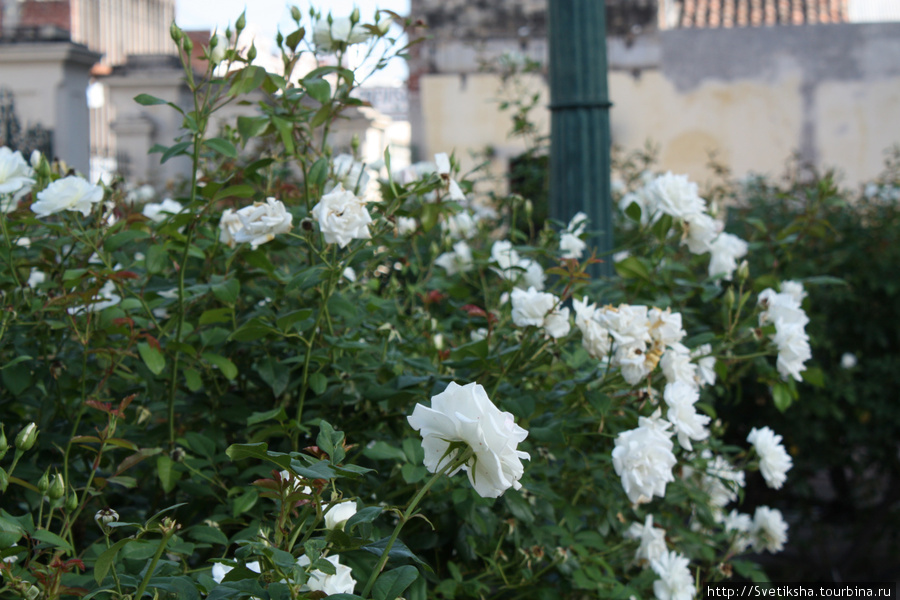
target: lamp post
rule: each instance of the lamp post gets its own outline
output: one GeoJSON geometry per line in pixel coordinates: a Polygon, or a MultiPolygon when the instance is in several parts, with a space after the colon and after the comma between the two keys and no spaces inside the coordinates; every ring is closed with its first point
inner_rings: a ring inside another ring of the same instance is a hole
{"type": "Polygon", "coordinates": [[[588,229],[598,231],[598,235],[589,240],[589,247],[596,246],[598,255],[606,262],[591,266],[592,276],[611,276],[612,234],[610,184],[610,134],[607,74],[605,0],[548,0],[549,73],[551,105],[550,194],[550,214],[557,219],[566,223],[580,210],[590,218],[588,229]]]}

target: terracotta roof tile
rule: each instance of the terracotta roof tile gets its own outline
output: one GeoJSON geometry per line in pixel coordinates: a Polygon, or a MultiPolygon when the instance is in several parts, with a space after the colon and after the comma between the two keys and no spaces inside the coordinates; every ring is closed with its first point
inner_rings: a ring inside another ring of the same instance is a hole
{"type": "Polygon", "coordinates": [[[848,22],[848,13],[847,0],[680,0],[680,9],[679,28],[710,28],[751,27],[782,25],[795,25],[848,22]]]}

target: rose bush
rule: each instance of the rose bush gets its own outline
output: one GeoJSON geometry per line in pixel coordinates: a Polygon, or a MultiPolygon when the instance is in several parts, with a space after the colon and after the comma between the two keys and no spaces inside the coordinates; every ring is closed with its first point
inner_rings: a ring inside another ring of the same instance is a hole
{"type": "Polygon", "coordinates": [[[427,598],[694,597],[694,582],[737,577],[766,580],[746,549],[777,551],[785,546],[788,525],[776,508],[741,506],[746,472],[761,468],[767,482],[783,482],[790,461],[779,444],[725,443],[734,425],[719,418],[716,406],[749,377],[777,398],[796,393],[796,376],[811,372],[800,332],[779,338],[779,323],[798,324],[805,318],[802,281],[782,284],[737,262],[755,248],[723,227],[692,183],[672,174],[634,179],[621,213],[622,248],[631,254],[615,263],[617,278],[592,280],[587,269],[597,259],[588,246],[591,224],[576,216],[572,221],[516,229],[521,198],[478,199],[447,154],[399,173],[364,164],[327,145],[329,125],[356,105],[357,74],[340,66],[347,47],[394,36],[387,19],[368,24],[314,15],[311,49],[297,9],[297,30],[278,41],[288,73],[267,73],[234,45],[243,20],[204,51],[211,60],[204,78],[188,70],[189,38],[172,28],[197,105],[185,114],[185,138],[159,152],[192,160],[192,179],[178,196],[146,213],[123,186],[109,186],[78,210],[44,211],[45,196],[68,178],[43,160],[31,188],[3,218],[0,336],[4,430],[16,434],[14,447],[2,440],[0,538],[2,592],[28,597],[173,595],[188,598],[427,598]],[[225,101],[257,89],[265,95],[257,114],[210,133],[211,114],[225,101]],[[335,52],[338,60],[304,74],[290,72],[303,51],[335,52]],[[379,180],[378,200],[368,201],[367,178],[379,180]],[[26,285],[34,268],[47,275],[36,289],[26,285]],[[470,484],[448,476],[465,469],[470,484]]]}

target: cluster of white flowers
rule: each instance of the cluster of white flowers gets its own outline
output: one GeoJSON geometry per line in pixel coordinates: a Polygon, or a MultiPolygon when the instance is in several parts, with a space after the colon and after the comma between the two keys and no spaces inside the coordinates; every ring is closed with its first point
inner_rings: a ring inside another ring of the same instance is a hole
{"type": "Polygon", "coordinates": [[[776,331],[771,337],[778,350],[778,355],[776,365],[779,372],[784,379],[792,377],[798,381],[802,380],[801,372],[806,369],[804,363],[811,358],[811,349],[805,327],[809,320],[801,304],[806,294],[801,283],[792,281],[786,281],[781,284],[780,294],[769,287],[758,295],[758,305],[763,309],[759,316],[760,326],[774,324],[776,331]]]}
{"type": "Polygon", "coordinates": [[[686,175],[676,175],[668,172],[653,179],[645,179],[645,186],[637,192],[625,195],[620,203],[620,209],[625,210],[632,204],[637,204],[641,210],[641,223],[645,225],[655,222],[663,215],[668,215],[681,223],[683,233],[682,240],[692,254],[710,253],[709,277],[721,277],[725,280],[730,280],[738,266],[737,261],[748,253],[748,245],[744,240],[732,234],[722,232],[723,225],[708,214],[706,203],[699,195],[697,185],[689,180],[686,175]]]}
{"type": "Polygon", "coordinates": [[[370,239],[371,235],[367,226],[373,222],[366,208],[366,202],[343,188],[340,182],[332,191],[324,195],[311,212],[314,218],[318,222],[326,243],[338,243],[341,248],[345,247],[354,239],[370,239]]]}
{"type": "Polygon", "coordinates": [[[553,294],[538,291],[534,287],[530,287],[527,291],[516,288],[511,292],[512,316],[513,322],[520,327],[534,326],[543,328],[546,335],[553,338],[563,337],[570,332],[569,313],[569,308],[560,308],[560,300],[553,294]]]}
{"type": "Polygon", "coordinates": [[[220,241],[232,247],[239,243],[249,242],[253,249],[274,239],[277,234],[290,232],[292,221],[292,216],[286,209],[283,203],[271,197],[264,203],[258,202],[242,208],[235,212],[230,209],[224,211],[220,220],[220,241]]]}
{"type": "Polygon", "coordinates": [[[545,275],[542,267],[534,260],[527,258],[522,258],[512,246],[511,241],[499,240],[492,245],[491,254],[492,261],[499,266],[493,270],[502,277],[514,282],[515,286],[522,289],[534,288],[539,291],[544,290],[545,280],[545,275]]]}
{"type": "Polygon", "coordinates": [[[733,510],[723,520],[725,532],[733,535],[731,550],[736,554],[741,553],[752,547],[755,552],[767,551],[771,553],[776,553],[782,551],[787,540],[787,534],[788,526],[779,510],[765,506],[759,506],[753,516],[733,510]]]}
{"type": "Polygon", "coordinates": [[[587,243],[579,237],[584,233],[588,217],[582,212],[578,212],[570,221],[566,229],[561,233],[560,240],[560,249],[562,252],[562,257],[566,259],[580,259],[583,255],[584,251],[587,247],[587,243]]]}
{"type": "Polygon", "coordinates": [[[448,275],[453,275],[459,272],[466,272],[470,270],[474,267],[473,257],[471,249],[465,241],[458,241],[453,246],[453,251],[444,253],[439,256],[434,260],[435,264],[445,269],[448,275]]]}
{"type": "Polygon", "coordinates": [[[671,424],[661,419],[659,409],[649,418],[640,416],[638,428],[618,433],[612,455],[614,469],[621,479],[623,487],[630,501],[634,504],[649,503],[654,495],[664,497],[667,483],[674,480],[672,469],[677,461],[672,451],[674,446],[671,440],[673,433],[669,430],[671,424]]]}
{"type": "MultiPolygon", "coordinates": [[[[429,472],[436,473],[456,459],[457,451],[447,453],[452,442],[466,443],[474,452],[472,458],[462,466],[476,492],[483,497],[497,498],[509,488],[520,489],[524,468],[521,461],[530,459],[529,455],[516,449],[529,433],[517,425],[510,413],[501,411],[493,404],[482,386],[474,382],[461,386],[452,381],[443,392],[433,397],[431,408],[417,404],[412,415],[408,417],[410,425],[421,433],[425,467],[429,472]]],[[[457,473],[457,468],[447,476],[457,473]]]]}
{"type": "Polygon", "coordinates": [[[83,216],[88,216],[93,206],[103,200],[104,192],[102,187],[90,184],[86,179],[72,175],[53,182],[37,195],[38,200],[31,205],[31,210],[40,217],[48,216],[64,210],[81,212],[83,216]]]}
{"type": "Polygon", "coordinates": [[[782,444],[782,436],[775,434],[768,426],[760,429],[753,428],[746,440],[753,445],[760,461],[760,470],[768,486],[774,489],[780,489],[786,480],[786,472],[792,468],[792,460],[782,444]]]}
{"type": "MultiPolygon", "coordinates": [[[[338,594],[352,594],[357,583],[352,577],[351,567],[341,564],[337,555],[332,555],[324,558],[334,566],[335,573],[330,575],[316,569],[309,573],[309,578],[304,586],[299,590],[303,592],[323,592],[327,595],[338,594]]],[[[233,567],[220,563],[215,563],[212,568],[212,578],[217,583],[221,583],[233,567]]],[[[243,565],[249,570],[255,573],[261,573],[261,564],[257,561],[252,561],[243,565]]],[[[298,566],[305,567],[310,566],[310,560],[306,555],[302,555],[296,561],[298,566]]]]}

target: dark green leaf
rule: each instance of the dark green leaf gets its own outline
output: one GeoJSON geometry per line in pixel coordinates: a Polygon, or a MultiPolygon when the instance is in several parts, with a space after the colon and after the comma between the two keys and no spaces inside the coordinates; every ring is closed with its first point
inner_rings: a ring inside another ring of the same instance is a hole
{"type": "Polygon", "coordinates": [[[375,600],[394,600],[407,589],[418,576],[418,570],[412,566],[407,565],[382,573],[377,579],[373,589],[373,596],[375,600]]]}
{"type": "Polygon", "coordinates": [[[164,100],[146,93],[142,93],[134,97],[134,101],[141,105],[148,106],[164,104],[168,102],[164,100]]]}
{"type": "Polygon", "coordinates": [[[165,359],[161,352],[146,342],[140,342],[138,345],[138,351],[143,361],[151,372],[155,375],[159,375],[165,367],[165,359]]]}
{"type": "Polygon", "coordinates": [[[213,138],[203,141],[204,145],[225,156],[231,158],[237,158],[237,150],[231,142],[222,138],[213,138]]]}

